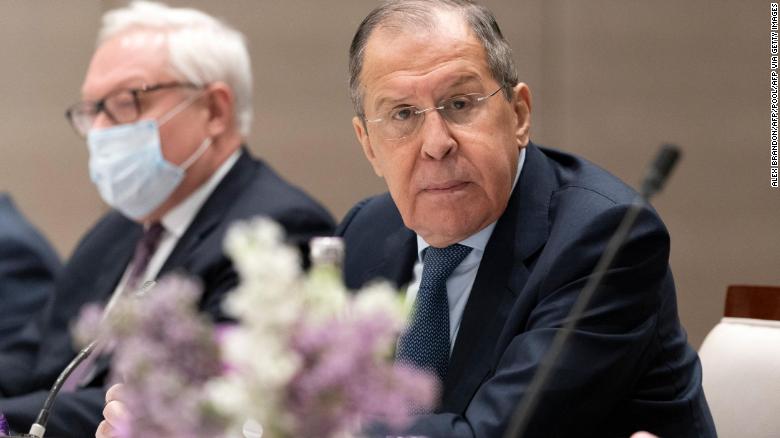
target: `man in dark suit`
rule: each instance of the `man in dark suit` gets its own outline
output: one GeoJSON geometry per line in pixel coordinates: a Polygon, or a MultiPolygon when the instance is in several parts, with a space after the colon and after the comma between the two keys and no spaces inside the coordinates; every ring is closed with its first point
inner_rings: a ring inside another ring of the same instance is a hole
{"type": "MultiPolygon", "coordinates": [[[[132,293],[167,272],[180,271],[199,277],[205,290],[199,308],[214,318],[221,318],[220,302],[237,283],[237,275],[222,249],[224,233],[233,221],[264,215],[282,224],[292,241],[303,245],[311,237],[332,232],[332,219],[326,211],[304,193],[284,181],[264,163],[251,157],[241,145],[246,140],[251,119],[251,74],[248,54],[241,34],[212,17],[195,10],[170,8],[158,4],[138,2],[107,13],[82,89],[83,101],[67,110],[75,130],[86,137],[90,152],[90,174],[104,200],[114,208],[85,235],[57,280],[53,296],[39,318],[24,331],[0,357],[0,409],[15,430],[26,432],[44,401],[44,397],[60,371],[75,355],[69,336],[69,326],[84,304],[96,301],[105,303],[121,294],[132,293]]],[[[59,396],[49,419],[48,434],[61,437],[83,437],[95,435],[104,405],[106,367],[97,366],[81,379],[65,383],[68,389],[59,396]]]]}
{"type": "MultiPolygon", "coordinates": [[[[560,331],[573,304],[636,193],[609,173],[578,157],[534,145],[529,140],[531,101],[527,85],[518,81],[510,50],[489,10],[466,0],[404,0],[385,3],[370,13],[356,32],[350,51],[351,92],[357,114],[352,123],[365,154],[377,174],[385,179],[390,193],[363,200],[346,217],[337,231],[346,242],[345,276],[348,286],[354,289],[376,278],[387,278],[403,289],[416,306],[410,326],[399,340],[396,358],[428,369],[444,383],[441,402],[435,412],[420,417],[406,433],[432,437],[502,437],[556,333],[560,331]]],[[[712,437],[715,432],[702,390],[700,364],[678,321],[674,284],[668,263],[670,237],[656,213],[646,206],[553,370],[524,437],[624,437],[643,429],[667,437],[712,437]]]]}
{"type": "Polygon", "coordinates": [[[61,268],[61,263],[57,255],[48,243],[17,209],[9,195],[0,192],[0,303],[2,303],[2,318],[0,318],[0,349],[9,343],[11,338],[42,308],[52,286],[54,278],[61,268]]]}

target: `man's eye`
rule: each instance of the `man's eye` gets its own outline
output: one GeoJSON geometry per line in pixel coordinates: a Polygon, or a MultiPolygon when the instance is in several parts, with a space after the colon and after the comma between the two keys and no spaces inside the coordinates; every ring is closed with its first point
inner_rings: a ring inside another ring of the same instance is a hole
{"type": "Polygon", "coordinates": [[[105,103],[106,106],[112,109],[122,109],[132,107],[135,105],[134,100],[132,95],[118,94],[120,95],[113,96],[106,100],[105,103]]]}
{"type": "Polygon", "coordinates": [[[122,100],[116,101],[116,100],[110,102],[110,106],[116,108],[127,108],[134,107],[134,102],[131,100],[122,100]]]}
{"type": "Polygon", "coordinates": [[[414,113],[414,108],[410,107],[404,107],[396,109],[391,112],[391,119],[394,121],[406,121],[413,117],[414,113]]]}
{"type": "Polygon", "coordinates": [[[468,96],[458,96],[448,100],[444,106],[446,110],[458,112],[463,111],[470,109],[473,105],[472,99],[468,96]]]}

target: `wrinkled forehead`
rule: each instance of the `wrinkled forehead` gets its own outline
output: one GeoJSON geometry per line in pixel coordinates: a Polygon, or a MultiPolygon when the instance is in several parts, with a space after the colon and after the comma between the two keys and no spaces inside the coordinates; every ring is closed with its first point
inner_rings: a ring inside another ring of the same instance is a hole
{"type": "MultiPolygon", "coordinates": [[[[369,37],[365,49],[361,74],[361,82],[365,91],[370,93],[372,89],[398,77],[424,77],[437,70],[447,67],[457,70],[459,66],[469,70],[468,74],[489,75],[489,70],[485,50],[460,13],[454,12],[443,12],[436,15],[433,22],[425,24],[395,20],[377,27],[369,37]]],[[[453,71],[453,74],[462,74],[466,72],[453,71]]]]}

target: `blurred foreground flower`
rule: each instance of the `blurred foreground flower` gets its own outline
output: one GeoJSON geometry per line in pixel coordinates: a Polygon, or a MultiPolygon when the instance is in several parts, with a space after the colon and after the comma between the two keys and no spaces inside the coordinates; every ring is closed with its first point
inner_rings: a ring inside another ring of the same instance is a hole
{"type": "Polygon", "coordinates": [[[112,380],[126,382],[123,393],[130,417],[119,432],[122,438],[160,436],[175,438],[208,437],[221,437],[227,419],[215,413],[202,388],[207,381],[221,372],[218,344],[214,336],[214,325],[197,311],[197,304],[201,295],[201,287],[195,282],[182,276],[172,275],[161,280],[149,294],[141,299],[137,297],[125,297],[113,308],[111,318],[101,318],[102,311],[95,307],[85,307],[74,329],[74,338],[83,343],[95,338],[97,333],[90,334],[90,330],[101,329],[100,338],[113,344],[112,380]]]}
{"type": "Polygon", "coordinates": [[[102,318],[99,310],[87,307],[73,332],[86,343],[100,332],[114,343],[113,373],[126,384],[127,406],[132,416],[121,432],[123,437],[239,437],[246,420],[261,423],[264,438],[305,437],[347,437],[359,432],[362,427],[377,422],[399,429],[409,424],[411,412],[431,409],[437,398],[438,384],[432,375],[393,362],[393,351],[399,332],[405,327],[408,313],[396,291],[386,284],[374,284],[352,295],[344,287],[337,264],[316,261],[308,274],[301,273],[298,251],[284,243],[282,228],[267,218],[233,225],[224,243],[240,277],[239,286],[227,297],[223,308],[238,324],[217,329],[196,311],[201,290],[196,283],[181,277],[166,277],[142,299],[123,299],[112,311],[112,318],[102,318]]]}
{"type": "Polygon", "coordinates": [[[249,418],[263,425],[265,437],[315,437],[349,436],[365,425],[375,422],[385,423],[395,429],[409,424],[411,408],[431,408],[437,397],[436,381],[432,376],[393,362],[393,352],[397,336],[406,324],[407,313],[397,292],[386,284],[375,284],[351,295],[342,283],[339,266],[313,258],[313,266],[308,275],[300,274],[298,253],[283,243],[281,228],[272,222],[262,218],[233,226],[226,239],[226,250],[239,270],[241,284],[225,302],[226,312],[239,321],[239,325],[225,333],[223,344],[227,372],[220,378],[212,380],[207,386],[218,411],[231,417],[234,432],[249,418]]]}

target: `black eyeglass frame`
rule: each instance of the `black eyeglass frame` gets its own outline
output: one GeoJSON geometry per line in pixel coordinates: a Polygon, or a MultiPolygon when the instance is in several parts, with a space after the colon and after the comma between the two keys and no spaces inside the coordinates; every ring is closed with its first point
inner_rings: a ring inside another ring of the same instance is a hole
{"type": "Polygon", "coordinates": [[[189,82],[165,82],[149,86],[145,85],[139,88],[125,88],[112,91],[101,99],[97,101],[82,101],[72,105],[65,110],[65,117],[73,128],[80,136],[85,137],[88,129],[82,133],[82,128],[80,128],[74,118],[78,110],[91,105],[90,112],[96,118],[102,111],[107,115],[112,122],[116,124],[122,124],[135,122],[140,117],[141,109],[140,94],[147,93],[161,90],[181,87],[186,88],[199,89],[203,87],[189,82]],[[117,95],[128,92],[131,94],[136,116],[133,120],[120,120],[115,117],[106,105],[106,101],[117,95]]]}

